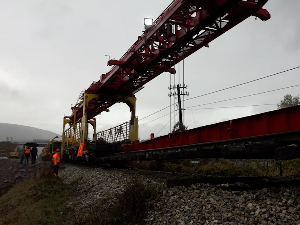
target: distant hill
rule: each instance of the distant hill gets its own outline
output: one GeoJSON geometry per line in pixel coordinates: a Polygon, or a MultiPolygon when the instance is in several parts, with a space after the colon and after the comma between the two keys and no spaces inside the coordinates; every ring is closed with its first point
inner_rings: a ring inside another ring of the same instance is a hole
{"type": "Polygon", "coordinates": [[[43,139],[51,139],[58,135],[53,132],[32,127],[20,125],[4,123],[0,123],[0,141],[6,141],[8,136],[9,137],[9,141],[11,141],[11,136],[13,139],[13,141],[24,140],[43,139]]]}

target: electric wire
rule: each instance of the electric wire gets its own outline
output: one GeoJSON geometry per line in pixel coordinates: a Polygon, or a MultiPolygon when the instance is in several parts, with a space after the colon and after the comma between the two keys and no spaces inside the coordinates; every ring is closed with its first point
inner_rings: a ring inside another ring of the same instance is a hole
{"type": "Polygon", "coordinates": [[[220,92],[234,88],[239,87],[243,85],[252,83],[258,81],[275,76],[281,74],[297,69],[299,69],[300,67],[300,66],[298,66],[296,67],[279,72],[269,75],[252,80],[235,85],[215,91],[204,94],[194,97],[187,99],[185,100],[191,100],[197,98],[202,97],[216,93],[220,92]]]}
{"type": "MultiPolygon", "coordinates": [[[[227,90],[242,86],[243,85],[252,83],[258,81],[278,75],[295,70],[300,68],[300,66],[296,66],[298,67],[295,67],[285,70],[269,75],[252,80],[238,84],[225,88],[215,91],[204,94],[194,97],[186,99],[185,101],[191,100],[197,98],[202,97],[213,94],[227,90]]],[[[166,106],[168,107],[165,107],[138,120],[142,120],[158,113],[170,107],[170,106],[166,106]]],[[[171,105],[172,106],[176,104],[177,103],[175,103],[171,105]]]]}
{"type": "MultiPolygon", "coordinates": [[[[278,104],[255,104],[257,105],[252,105],[232,106],[216,107],[207,108],[191,109],[192,107],[196,107],[194,106],[190,107],[186,107],[190,109],[184,109],[187,110],[198,110],[202,109],[207,110],[215,109],[230,108],[240,108],[244,107],[244,108],[248,107],[252,107],[269,106],[273,106],[278,104]]],[[[138,126],[142,126],[157,120],[169,115],[169,114],[170,113],[166,114],[157,118],[140,125],[138,126]]],[[[174,116],[172,119],[175,118],[174,116]]],[[[179,113],[175,114],[178,115],[178,114],[179,113]]],[[[172,113],[174,112],[173,110],[172,113]]]]}
{"type": "Polygon", "coordinates": [[[217,109],[221,109],[225,108],[223,109],[230,108],[241,108],[252,107],[267,106],[274,106],[278,104],[261,104],[257,105],[248,105],[234,106],[230,106],[218,107],[204,108],[194,109],[190,109],[190,108],[194,106],[188,107],[189,109],[184,109],[187,110],[201,110],[205,109],[203,110],[217,109]]]}
{"type": "MultiPolygon", "coordinates": [[[[164,115],[150,121],[142,124],[138,126],[143,126],[147,124],[157,120],[166,116],[170,115],[170,113],[166,113],[168,114],[164,114],[164,115]]],[[[172,111],[172,113],[174,112],[176,111],[172,111]]],[[[172,120],[174,118],[173,116],[172,120]]]]}
{"type": "Polygon", "coordinates": [[[167,125],[166,123],[162,129],[161,127],[161,131],[160,129],[156,134],[156,136],[170,123],[172,119],[176,117],[179,113],[178,113],[169,121],[168,121],[167,125]]]}
{"type": "MultiPolygon", "coordinates": [[[[190,109],[192,110],[192,114],[194,123],[194,126],[196,126],[196,123],[193,110],[197,110],[195,109],[190,109]]],[[[188,102],[190,106],[192,105],[190,104],[192,103],[188,102]]]]}
{"type": "Polygon", "coordinates": [[[221,100],[213,102],[202,104],[196,106],[186,107],[189,108],[193,108],[195,107],[208,105],[218,103],[229,101],[245,98],[254,96],[264,94],[273,92],[287,89],[300,86],[300,84],[296,84],[298,85],[294,85],[286,87],[275,89],[267,91],[251,94],[237,97],[223,100],[221,100]]]}

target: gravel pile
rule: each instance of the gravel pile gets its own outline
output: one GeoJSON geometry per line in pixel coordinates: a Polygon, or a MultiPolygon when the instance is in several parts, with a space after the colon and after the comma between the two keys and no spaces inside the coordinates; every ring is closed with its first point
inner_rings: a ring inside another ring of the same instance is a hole
{"type": "MultiPolygon", "coordinates": [[[[280,188],[267,188],[258,190],[240,191],[222,190],[228,184],[221,185],[197,184],[187,188],[181,187],[165,188],[160,197],[153,202],[154,207],[148,214],[143,224],[156,225],[168,224],[172,225],[195,224],[256,224],[300,225],[300,187],[280,188]]],[[[93,207],[95,203],[101,201],[108,205],[113,204],[117,200],[115,195],[122,192],[126,183],[136,176],[149,183],[163,183],[161,173],[156,180],[154,175],[149,176],[144,174],[139,171],[134,171],[111,169],[77,167],[73,165],[68,165],[65,169],[61,170],[59,175],[67,184],[77,180],[79,183],[79,194],[77,199],[69,204],[73,208],[80,210],[86,210],[93,207]]]]}
{"type": "Polygon", "coordinates": [[[66,183],[78,182],[78,196],[76,200],[68,204],[68,206],[74,208],[77,210],[84,211],[88,212],[97,202],[102,202],[108,207],[116,202],[118,193],[119,195],[124,189],[126,184],[136,177],[141,179],[144,183],[157,183],[156,180],[139,175],[131,171],[126,170],[110,169],[97,168],[79,167],[72,165],[68,164],[65,169],[64,169],[59,172],[59,176],[66,183]]]}
{"type": "Polygon", "coordinates": [[[283,225],[300,224],[300,199],[299,201],[300,188],[296,187],[276,189],[266,189],[246,191],[234,191],[222,190],[220,186],[218,187],[205,184],[197,184],[188,188],[180,187],[176,187],[165,190],[159,200],[155,203],[153,211],[150,211],[146,220],[147,224],[155,225],[168,224],[172,225],[191,224],[277,224],[283,225]]]}

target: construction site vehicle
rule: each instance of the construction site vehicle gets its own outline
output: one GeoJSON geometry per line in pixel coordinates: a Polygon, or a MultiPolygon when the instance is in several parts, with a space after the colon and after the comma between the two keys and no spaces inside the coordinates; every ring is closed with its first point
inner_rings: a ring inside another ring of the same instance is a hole
{"type": "Polygon", "coordinates": [[[18,148],[16,147],[14,151],[9,152],[9,158],[15,158],[19,159],[20,157],[20,153],[18,152],[18,148]]]}
{"type": "Polygon", "coordinates": [[[14,153],[15,152],[17,151],[17,144],[10,142],[0,142],[0,157],[10,157],[12,155],[16,156],[19,155],[14,153]],[[11,154],[12,151],[14,154],[11,154]]]}
{"type": "Polygon", "coordinates": [[[6,150],[0,150],[0,157],[6,157],[7,155],[6,150]]]}
{"type": "Polygon", "coordinates": [[[52,156],[55,152],[55,150],[59,148],[60,150],[61,146],[61,141],[54,141],[54,139],[53,139],[42,149],[42,153],[41,155],[43,160],[51,160],[52,156]]]}

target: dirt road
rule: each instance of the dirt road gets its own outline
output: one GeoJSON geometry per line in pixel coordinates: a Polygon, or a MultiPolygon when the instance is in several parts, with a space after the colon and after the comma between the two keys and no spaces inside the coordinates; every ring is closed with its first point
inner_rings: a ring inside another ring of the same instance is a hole
{"type": "MultiPolygon", "coordinates": [[[[0,196],[6,192],[7,192],[10,187],[19,182],[28,179],[34,178],[40,176],[43,172],[45,168],[45,163],[43,162],[36,162],[38,163],[33,165],[31,164],[27,164],[29,165],[19,163],[19,159],[0,159],[0,196]]],[[[48,162],[47,165],[47,169],[51,170],[51,166],[48,162]]]]}

